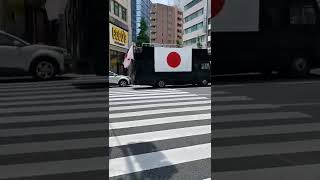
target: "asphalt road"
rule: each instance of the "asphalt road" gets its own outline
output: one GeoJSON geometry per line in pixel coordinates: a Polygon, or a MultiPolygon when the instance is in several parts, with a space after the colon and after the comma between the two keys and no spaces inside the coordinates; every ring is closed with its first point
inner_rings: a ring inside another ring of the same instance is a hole
{"type": "Polygon", "coordinates": [[[0,179],[20,180],[21,179],[27,180],[44,179],[48,180],[65,179],[75,179],[79,180],[96,179],[106,179],[107,159],[106,141],[107,133],[107,81],[105,77],[69,75],[66,75],[49,82],[36,82],[28,77],[14,77],[8,78],[2,77],[0,80],[0,179]]]}
{"type": "Polygon", "coordinates": [[[224,92],[227,94],[213,96],[213,142],[212,147],[213,151],[212,168],[214,179],[233,180],[281,180],[285,179],[296,180],[306,179],[311,180],[315,180],[320,179],[320,87],[320,76],[316,75],[302,79],[293,79],[272,77],[267,80],[254,75],[245,75],[243,76],[216,77],[212,92],[224,92]],[[228,99],[228,97],[233,97],[231,101],[218,101],[222,98],[228,99]]]}

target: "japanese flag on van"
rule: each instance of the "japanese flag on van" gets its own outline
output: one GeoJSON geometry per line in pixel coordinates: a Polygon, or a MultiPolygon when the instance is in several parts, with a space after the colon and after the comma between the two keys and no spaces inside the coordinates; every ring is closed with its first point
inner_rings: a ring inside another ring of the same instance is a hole
{"type": "Polygon", "coordinates": [[[155,68],[155,72],[191,72],[192,70],[192,48],[173,48],[155,47],[154,50],[154,56],[155,64],[154,62],[155,68]]]}

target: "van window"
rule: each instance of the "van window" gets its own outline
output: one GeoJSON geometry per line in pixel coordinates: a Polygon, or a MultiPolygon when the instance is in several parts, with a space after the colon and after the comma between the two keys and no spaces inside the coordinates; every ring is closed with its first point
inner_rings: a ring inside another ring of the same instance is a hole
{"type": "Polygon", "coordinates": [[[208,63],[205,63],[201,64],[201,70],[210,70],[210,64],[208,63]]]}
{"type": "Polygon", "coordinates": [[[293,3],[290,8],[290,24],[298,24],[302,25],[309,24],[316,24],[317,16],[316,17],[316,12],[314,6],[310,4],[306,4],[302,5],[301,3],[293,3]]]}

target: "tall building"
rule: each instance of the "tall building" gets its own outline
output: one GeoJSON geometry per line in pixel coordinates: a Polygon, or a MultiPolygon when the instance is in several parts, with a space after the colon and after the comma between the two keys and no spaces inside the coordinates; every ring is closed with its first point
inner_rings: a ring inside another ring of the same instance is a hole
{"type": "Polygon", "coordinates": [[[127,73],[123,66],[123,61],[128,50],[132,40],[131,23],[131,4],[129,0],[109,0],[109,70],[114,72],[118,74],[125,74],[127,73]]]}
{"type": "Polygon", "coordinates": [[[207,48],[207,43],[208,25],[207,20],[208,22],[208,14],[207,10],[208,10],[207,6],[208,6],[207,0],[187,0],[183,1],[183,16],[184,20],[183,29],[183,38],[184,46],[191,46],[195,48],[207,48]]]}
{"type": "Polygon", "coordinates": [[[148,34],[150,38],[150,13],[152,2],[149,0],[131,0],[131,18],[132,36],[132,40],[133,42],[137,42],[137,38],[140,31],[139,26],[140,28],[140,23],[142,18],[144,18],[147,24],[148,28],[148,34]]]}
{"type": "Polygon", "coordinates": [[[211,16],[212,18],[211,13],[211,8],[212,10],[211,6],[212,8],[211,4],[211,0],[208,1],[208,7],[207,5],[208,11],[208,22],[207,20],[208,24],[208,35],[207,33],[208,45],[207,43],[208,52],[211,53],[211,24],[212,26],[211,20],[211,16]]]}
{"type": "Polygon", "coordinates": [[[151,43],[170,44],[181,44],[182,46],[182,37],[183,21],[182,23],[183,13],[175,6],[169,6],[161,4],[153,4],[151,10],[151,43]]]}

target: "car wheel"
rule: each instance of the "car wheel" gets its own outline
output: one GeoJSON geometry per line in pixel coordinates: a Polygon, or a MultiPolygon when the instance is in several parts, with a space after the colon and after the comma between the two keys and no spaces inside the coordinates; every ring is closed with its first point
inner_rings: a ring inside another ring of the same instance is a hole
{"type": "Polygon", "coordinates": [[[303,57],[297,57],[293,59],[291,63],[291,70],[290,68],[292,75],[297,76],[305,76],[309,73],[310,69],[309,68],[309,64],[307,59],[303,57]]]}
{"type": "Polygon", "coordinates": [[[166,82],[162,80],[160,80],[159,82],[158,80],[157,86],[160,88],[164,88],[166,86],[166,82]]]}
{"type": "Polygon", "coordinates": [[[125,80],[120,80],[119,82],[119,86],[122,87],[126,87],[128,84],[129,83],[125,80]]]}
{"type": "Polygon", "coordinates": [[[54,78],[57,72],[57,68],[55,64],[49,61],[47,61],[43,60],[36,63],[33,68],[33,75],[34,75],[36,79],[43,80],[49,80],[54,78]]]}

